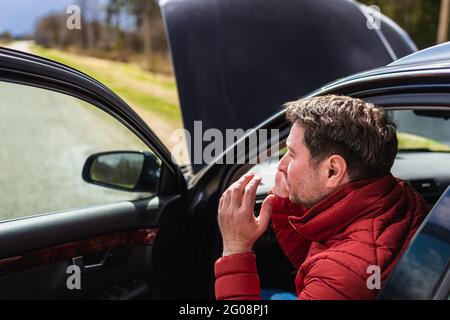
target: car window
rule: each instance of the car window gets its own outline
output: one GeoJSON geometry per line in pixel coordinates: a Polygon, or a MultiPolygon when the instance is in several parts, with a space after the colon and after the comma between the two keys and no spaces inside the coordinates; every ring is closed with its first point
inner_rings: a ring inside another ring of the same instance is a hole
{"type": "Polygon", "coordinates": [[[152,152],[143,142],[119,121],[97,107],[69,95],[14,83],[0,82],[0,136],[2,140],[0,152],[0,221],[38,214],[105,204],[153,196],[147,192],[134,193],[127,191],[115,190],[87,183],[82,178],[82,169],[87,158],[94,153],[109,151],[127,150],[152,152]]]}
{"type": "Polygon", "coordinates": [[[387,111],[389,116],[397,125],[397,129],[399,145],[399,150],[414,150],[421,149],[431,151],[442,151],[446,152],[450,151],[450,112],[417,110],[395,110],[393,111],[387,111]]]}

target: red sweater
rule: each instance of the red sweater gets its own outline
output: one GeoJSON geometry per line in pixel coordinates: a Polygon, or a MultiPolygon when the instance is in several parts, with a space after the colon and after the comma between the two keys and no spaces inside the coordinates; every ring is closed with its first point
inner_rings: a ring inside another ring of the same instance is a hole
{"type": "MultiPolygon", "coordinates": [[[[385,280],[404,251],[429,209],[420,195],[407,184],[391,175],[380,178],[353,182],[346,185],[308,210],[283,198],[274,197],[272,213],[272,226],[281,247],[291,262],[298,270],[295,282],[298,299],[373,299],[378,291],[367,288],[367,280],[373,273],[368,270],[369,265],[379,266],[381,273],[381,284],[385,280]]],[[[215,264],[215,291],[217,299],[260,299],[260,287],[254,253],[242,253],[219,258],[215,264]]]]}

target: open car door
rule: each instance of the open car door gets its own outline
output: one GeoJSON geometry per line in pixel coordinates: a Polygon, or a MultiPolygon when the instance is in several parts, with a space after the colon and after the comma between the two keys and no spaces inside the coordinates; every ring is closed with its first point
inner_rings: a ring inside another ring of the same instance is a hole
{"type": "Polygon", "coordinates": [[[0,299],[123,299],[180,297],[183,286],[177,287],[168,283],[181,283],[170,259],[182,258],[186,241],[181,239],[179,218],[186,187],[184,179],[165,148],[142,120],[119,98],[108,89],[93,79],[75,70],[42,58],[1,48],[0,53],[0,128],[2,139],[2,150],[0,154],[1,180],[0,231],[0,299]]]}
{"type": "Polygon", "coordinates": [[[450,220],[449,216],[450,210],[450,188],[449,186],[427,217],[411,242],[409,248],[402,257],[384,286],[378,297],[379,299],[414,300],[450,300],[450,220]]]}

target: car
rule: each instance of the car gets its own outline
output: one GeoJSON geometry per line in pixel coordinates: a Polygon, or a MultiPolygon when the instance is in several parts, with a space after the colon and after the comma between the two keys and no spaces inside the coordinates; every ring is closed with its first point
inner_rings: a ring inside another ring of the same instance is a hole
{"type": "MultiPolygon", "coordinates": [[[[0,48],[0,106],[3,147],[0,153],[3,220],[0,224],[0,299],[214,299],[214,262],[220,256],[222,243],[217,221],[217,207],[220,196],[227,187],[250,169],[264,175],[255,206],[256,212],[273,184],[278,155],[274,154],[256,164],[247,160],[276,147],[282,154],[290,127],[280,104],[304,96],[339,94],[360,98],[381,105],[398,124],[400,147],[392,172],[416,188],[433,208],[379,294],[379,299],[447,299],[449,294],[450,140],[450,42],[417,52],[408,36],[391,21],[381,15],[381,30],[367,28],[364,7],[353,1],[283,1],[232,0],[226,1],[165,0],[160,2],[171,49],[184,121],[189,132],[193,132],[195,120],[204,119],[205,128],[251,128],[209,163],[194,163],[193,168],[179,166],[166,148],[138,115],[107,87],[81,72],[44,58],[4,48],[0,48]],[[279,139],[270,141],[264,149],[255,150],[249,142],[252,134],[261,130],[277,130],[279,139]],[[223,163],[230,155],[234,162],[223,163]]],[[[293,291],[295,271],[279,248],[270,227],[254,246],[262,287],[293,291]]]]}

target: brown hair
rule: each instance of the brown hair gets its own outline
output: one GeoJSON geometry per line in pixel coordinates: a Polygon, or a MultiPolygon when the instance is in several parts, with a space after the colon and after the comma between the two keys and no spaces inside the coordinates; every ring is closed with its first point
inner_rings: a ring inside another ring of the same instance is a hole
{"type": "Polygon", "coordinates": [[[371,103],[358,99],[345,96],[327,95],[298,100],[284,104],[287,108],[286,116],[291,123],[300,125],[305,130],[304,141],[311,154],[312,159],[316,165],[332,154],[338,154],[345,159],[351,180],[356,180],[382,176],[390,173],[398,148],[395,123],[389,120],[383,109],[371,103]]]}

